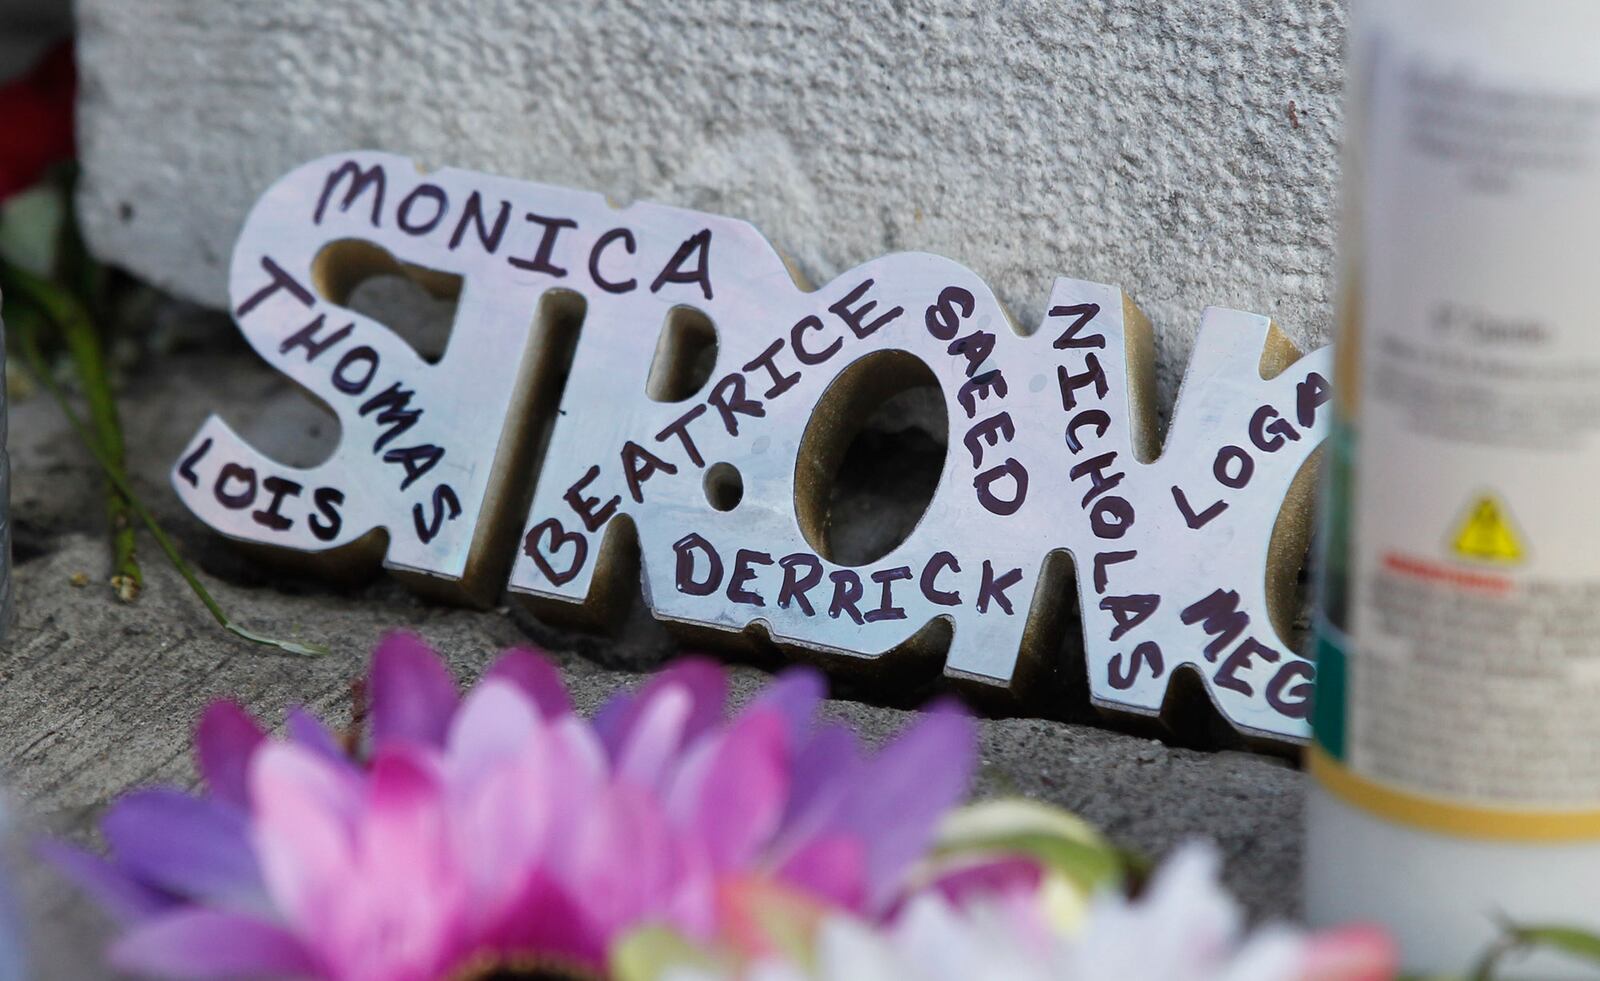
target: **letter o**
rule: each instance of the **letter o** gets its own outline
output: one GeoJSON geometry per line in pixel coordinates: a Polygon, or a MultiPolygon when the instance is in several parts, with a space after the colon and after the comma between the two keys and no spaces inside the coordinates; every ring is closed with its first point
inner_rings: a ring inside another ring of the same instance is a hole
{"type": "Polygon", "coordinates": [[[436,185],[425,183],[419,185],[401,202],[397,214],[397,223],[401,230],[415,236],[424,235],[436,228],[444,218],[448,208],[448,199],[445,191],[436,185]],[[411,210],[420,197],[426,197],[434,202],[435,211],[431,218],[420,224],[415,224],[410,220],[411,210]]]}
{"type": "Polygon", "coordinates": [[[1233,445],[1226,445],[1218,450],[1213,467],[1213,474],[1218,482],[1230,488],[1241,489],[1248,484],[1253,475],[1254,463],[1250,455],[1240,447],[1233,445]]]}
{"type": "Polygon", "coordinates": [[[1091,530],[1099,539],[1119,539],[1124,536],[1135,520],[1135,511],[1132,505],[1123,497],[1107,494],[1100,497],[1091,508],[1090,515],[1091,530]]]}
{"type": "Polygon", "coordinates": [[[253,468],[230,462],[224,465],[219,471],[213,490],[216,500],[225,507],[235,510],[239,510],[249,507],[253,502],[257,493],[257,476],[253,468]],[[245,487],[242,491],[230,492],[226,489],[230,480],[239,482],[245,487]]]}
{"type": "Polygon", "coordinates": [[[345,394],[355,395],[363,393],[371,384],[379,364],[379,356],[373,348],[363,345],[347,351],[332,371],[332,381],[336,389],[345,394]],[[365,375],[356,380],[351,380],[347,373],[349,368],[359,362],[365,361],[367,365],[365,375]]]}

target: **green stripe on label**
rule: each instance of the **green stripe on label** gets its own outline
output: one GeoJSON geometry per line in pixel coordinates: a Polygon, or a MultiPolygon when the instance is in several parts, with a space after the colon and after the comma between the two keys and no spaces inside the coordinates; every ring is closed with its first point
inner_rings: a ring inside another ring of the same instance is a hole
{"type": "Polygon", "coordinates": [[[1313,742],[1336,761],[1344,761],[1346,752],[1347,657],[1342,633],[1318,616],[1315,628],[1313,649],[1317,673],[1312,716],[1313,742]]]}

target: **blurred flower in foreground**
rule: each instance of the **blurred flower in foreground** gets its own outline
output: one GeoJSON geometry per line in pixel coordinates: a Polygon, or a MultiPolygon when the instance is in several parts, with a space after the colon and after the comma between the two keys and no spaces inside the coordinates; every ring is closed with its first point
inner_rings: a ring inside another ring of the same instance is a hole
{"type": "Polygon", "coordinates": [[[1359,928],[1311,936],[1280,925],[1245,935],[1242,913],[1218,882],[1218,858],[1208,846],[1193,844],[1180,849],[1156,874],[1141,896],[1129,901],[1118,889],[1100,889],[1083,909],[1063,917],[1044,892],[1006,891],[983,893],[962,899],[936,889],[918,894],[885,926],[847,915],[819,912],[804,940],[778,938],[767,955],[753,958],[715,949],[710,951],[646,930],[623,943],[618,959],[622,981],[1132,981],[1378,981],[1396,976],[1396,955],[1391,942],[1377,929],[1359,928]]]}
{"type": "Polygon", "coordinates": [[[45,54],[36,65],[23,75],[0,86],[0,202],[35,184],[52,165],[71,158],[74,154],[73,111],[76,83],[72,48],[69,42],[62,42],[45,54]]]}
{"type": "Polygon", "coordinates": [[[416,638],[397,633],[378,646],[371,670],[370,758],[353,761],[319,722],[301,711],[289,714],[287,741],[270,740],[242,709],[224,701],[209,708],[196,736],[205,795],[165,789],[138,790],[112,806],[102,823],[109,859],[56,845],[55,860],[129,927],[110,954],[118,968],[162,976],[201,978],[280,976],[395,981],[491,976],[497,969],[553,977],[599,975],[611,940],[631,929],[654,924],[697,942],[724,935],[738,894],[768,885],[816,906],[872,919],[890,907],[941,818],[965,793],[976,756],[973,724],[959,713],[935,708],[877,754],[864,754],[851,730],[815,721],[823,684],[813,673],[786,673],[729,720],[725,672],[706,661],[683,661],[600,709],[592,724],[576,716],[553,665],[525,650],[507,653],[462,700],[441,661],[416,638]]]}

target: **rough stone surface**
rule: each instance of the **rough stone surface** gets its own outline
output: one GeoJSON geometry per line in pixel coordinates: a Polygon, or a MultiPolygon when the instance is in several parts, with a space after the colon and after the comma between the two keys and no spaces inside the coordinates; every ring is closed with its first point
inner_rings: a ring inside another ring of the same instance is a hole
{"type": "Polygon", "coordinates": [[[281,0],[80,0],[82,213],[95,252],[191,299],[223,304],[226,263],[245,211],[268,184],[298,163],[329,152],[371,146],[421,159],[749,218],[817,282],[885,252],[920,249],[952,256],[981,273],[1024,324],[1038,324],[1052,278],[1062,274],[1124,285],[1162,331],[1160,383],[1169,404],[1203,306],[1216,303],[1273,315],[1303,344],[1324,343],[1328,328],[1343,0],[1139,0],[964,2],[833,0],[781,5],[716,0],[666,7],[648,0],[554,0],[544,3],[281,0]]]}
{"type": "MultiPolygon", "coordinates": [[[[333,656],[312,660],[262,653],[221,632],[152,548],[146,548],[147,591],[135,605],[117,604],[103,584],[107,564],[97,474],[53,406],[38,395],[15,406],[12,420],[19,618],[0,666],[0,769],[16,792],[25,836],[48,832],[91,843],[93,822],[113,795],[150,781],[193,782],[188,731],[206,701],[219,695],[237,696],[264,719],[278,721],[288,704],[302,703],[339,725],[349,718],[349,691],[373,642],[391,626],[418,630],[446,652],[460,679],[474,678],[496,650],[536,637],[550,648],[585,712],[639,676],[636,670],[670,654],[670,647],[641,646],[619,652],[615,643],[561,632],[501,611],[474,612],[426,605],[386,578],[341,590],[315,585],[257,565],[213,538],[184,513],[165,485],[170,461],[207,412],[217,410],[255,438],[287,440],[321,423],[286,382],[225,336],[196,351],[177,351],[135,366],[124,402],[125,423],[137,453],[131,464],[135,485],[198,563],[222,604],[247,626],[330,646],[333,656]],[[91,583],[71,585],[81,571],[91,583]]],[[[1214,837],[1227,857],[1229,883],[1257,916],[1293,914],[1298,882],[1301,775],[1279,760],[1239,753],[1201,753],[1080,725],[1028,719],[984,720],[978,795],[1019,794],[1064,804],[1097,823],[1120,843],[1157,855],[1192,835],[1214,837]]],[[[23,875],[47,978],[103,977],[95,957],[107,925],[46,869],[31,865],[23,875]]],[[[907,722],[900,710],[840,698],[827,709],[878,741],[907,722]]],[[[747,697],[763,677],[754,667],[739,667],[735,676],[739,697],[747,697]]],[[[216,324],[203,318],[199,327],[168,324],[169,338],[203,335],[216,324]]]]}

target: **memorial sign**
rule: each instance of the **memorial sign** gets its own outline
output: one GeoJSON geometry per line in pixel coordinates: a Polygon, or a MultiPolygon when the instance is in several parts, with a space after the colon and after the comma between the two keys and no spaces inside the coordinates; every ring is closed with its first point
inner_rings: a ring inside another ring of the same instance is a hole
{"type": "Polygon", "coordinates": [[[386,566],[467,592],[497,589],[511,549],[510,592],[548,603],[597,611],[637,560],[645,598],[659,619],[735,635],[756,624],[785,648],[871,659],[910,645],[945,647],[946,672],[1004,686],[1022,658],[1054,644],[1044,625],[1070,602],[1074,569],[1092,697],[1102,707],[1154,715],[1179,667],[1197,669],[1222,715],[1248,734],[1302,738],[1314,669],[1285,643],[1288,592],[1304,552],[1312,454],[1325,435],[1330,351],[1301,356],[1265,316],[1208,309],[1164,442],[1158,435],[1150,324],[1118,287],[1060,278],[1038,329],[1021,331],[974,272],[941,256],[911,253],[876,258],[812,290],[799,282],[771,244],[742,220],[646,203],[616,208],[599,195],[452,169],[424,172],[404,157],[366,151],[312,161],[280,180],[252,210],[232,260],[234,317],[256,350],[338,414],[343,440],[329,461],[309,469],[284,467],[256,452],[218,418],[208,419],[173,470],[176,491],[209,526],[243,541],[321,556],[387,534],[386,566]],[[841,561],[830,538],[829,494],[844,451],[866,414],[896,392],[930,383],[942,393],[950,444],[932,500],[908,537],[871,562],[841,561]],[[400,271],[441,292],[459,290],[454,326],[443,357],[431,364],[390,329],[341,305],[364,275],[400,271]],[[715,370],[693,391],[688,364],[714,349],[715,370]]]}

